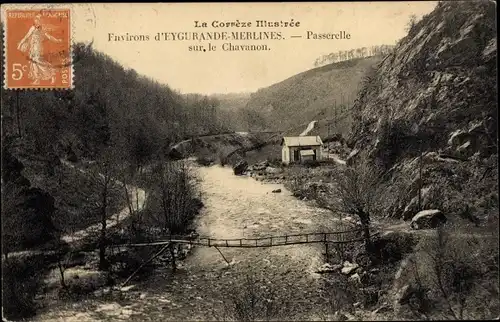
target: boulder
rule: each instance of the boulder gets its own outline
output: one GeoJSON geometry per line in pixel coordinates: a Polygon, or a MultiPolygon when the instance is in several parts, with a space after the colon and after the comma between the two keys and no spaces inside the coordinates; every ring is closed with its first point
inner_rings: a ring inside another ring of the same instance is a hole
{"type": "Polygon", "coordinates": [[[272,190],[272,193],[281,193],[281,189],[274,189],[276,190],[272,190]]]}
{"type": "Polygon", "coordinates": [[[354,263],[350,263],[349,261],[345,261],[341,270],[342,273],[346,275],[348,275],[355,271],[359,266],[358,264],[354,263]]]}
{"type": "Polygon", "coordinates": [[[241,175],[246,171],[248,167],[248,163],[244,160],[240,161],[233,167],[234,174],[237,175],[241,175]]]}
{"type": "Polygon", "coordinates": [[[323,273],[328,273],[337,271],[343,267],[343,265],[342,264],[332,265],[328,263],[326,263],[322,265],[316,272],[320,274],[323,273]]]}
{"type": "Polygon", "coordinates": [[[410,224],[411,228],[416,229],[435,228],[445,223],[446,223],[447,219],[445,215],[439,210],[435,209],[429,210],[424,210],[417,213],[412,219],[410,224]]]}
{"type": "MultiPolygon", "coordinates": [[[[180,159],[184,158],[184,156],[179,147],[175,146],[169,150],[168,155],[171,158],[175,160],[180,160],[180,159]]],[[[71,160],[68,158],[69,161],[73,161],[71,160]]]]}
{"type": "Polygon", "coordinates": [[[277,174],[283,172],[283,170],[279,168],[271,167],[270,168],[269,166],[265,168],[265,172],[269,174],[277,174]]]}

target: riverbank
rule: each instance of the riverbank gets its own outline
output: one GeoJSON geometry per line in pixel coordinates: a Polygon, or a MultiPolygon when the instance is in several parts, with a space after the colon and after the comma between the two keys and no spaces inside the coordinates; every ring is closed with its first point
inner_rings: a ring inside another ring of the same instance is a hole
{"type": "MultiPolygon", "coordinates": [[[[104,297],[72,304],[67,307],[45,313],[40,320],[58,319],[68,321],[76,317],[79,321],[90,320],[106,317],[113,319],[125,314],[132,320],[219,320],[224,316],[234,315],[234,297],[250,277],[260,288],[277,289],[271,301],[290,304],[280,304],[280,319],[308,319],[321,308],[326,309],[325,301],[320,293],[321,275],[315,272],[323,263],[323,246],[314,244],[247,249],[225,248],[221,250],[229,265],[215,248],[196,247],[180,265],[174,275],[168,267],[155,269],[147,280],[137,283],[127,291],[109,290],[104,297]]],[[[335,229],[335,221],[330,220],[326,210],[317,208],[297,199],[281,184],[265,184],[248,177],[234,176],[231,169],[218,166],[196,168],[205,206],[195,222],[196,231],[202,236],[221,238],[261,237],[270,235],[325,231],[335,229]],[[271,193],[280,188],[282,193],[271,193]]]]}

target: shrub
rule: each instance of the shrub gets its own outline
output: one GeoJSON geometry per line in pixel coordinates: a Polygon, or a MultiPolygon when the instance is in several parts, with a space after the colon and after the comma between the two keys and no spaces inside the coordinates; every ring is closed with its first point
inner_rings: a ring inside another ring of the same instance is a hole
{"type": "Polygon", "coordinates": [[[329,280],[325,281],[325,292],[327,304],[327,308],[330,314],[334,314],[341,311],[348,312],[352,312],[353,304],[357,302],[360,297],[361,293],[358,287],[349,281],[347,276],[343,274],[336,274],[329,280]]]}
{"type": "Polygon", "coordinates": [[[403,259],[407,254],[412,252],[413,248],[417,243],[416,238],[411,234],[402,232],[398,233],[394,232],[374,239],[373,243],[375,252],[377,256],[381,263],[394,263],[399,261],[403,259]]]}
{"type": "Polygon", "coordinates": [[[500,311],[498,280],[498,232],[493,236],[483,235],[478,238],[463,231],[456,231],[449,228],[438,228],[434,237],[425,240],[421,243],[420,248],[413,262],[413,274],[415,288],[419,290],[428,290],[429,300],[436,303],[434,313],[438,318],[469,319],[489,319],[496,318],[500,311]]]}
{"type": "Polygon", "coordinates": [[[306,167],[311,168],[313,168],[318,167],[320,164],[321,163],[317,160],[306,160],[301,163],[306,167]]]}
{"type": "Polygon", "coordinates": [[[236,289],[229,295],[229,299],[224,302],[224,317],[227,319],[241,321],[268,321],[278,319],[286,312],[287,303],[279,300],[275,289],[272,288],[272,284],[268,284],[257,280],[251,275],[247,275],[242,286],[236,289]]]}
{"type": "Polygon", "coordinates": [[[352,214],[358,217],[363,227],[363,234],[365,241],[365,245],[368,251],[371,245],[369,228],[371,216],[376,209],[380,190],[381,174],[377,169],[367,164],[361,164],[347,168],[341,172],[334,172],[332,177],[333,181],[333,189],[329,197],[323,199],[322,203],[324,207],[338,213],[352,214]]]}
{"type": "Polygon", "coordinates": [[[197,190],[193,182],[194,177],[185,163],[177,161],[175,162],[160,163],[151,178],[152,184],[152,189],[148,203],[148,213],[152,216],[151,221],[156,223],[156,225],[166,233],[177,234],[183,233],[190,225],[192,220],[198,212],[201,206],[200,201],[197,197],[197,190]]]}
{"type": "Polygon", "coordinates": [[[43,259],[39,257],[31,257],[27,258],[9,258],[2,261],[2,277],[3,281],[2,288],[2,300],[3,312],[7,318],[12,319],[26,318],[34,315],[37,309],[37,305],[35,301],[35,297],[41,285],[41,278],[43,273],[44,263],[43,259]]]}

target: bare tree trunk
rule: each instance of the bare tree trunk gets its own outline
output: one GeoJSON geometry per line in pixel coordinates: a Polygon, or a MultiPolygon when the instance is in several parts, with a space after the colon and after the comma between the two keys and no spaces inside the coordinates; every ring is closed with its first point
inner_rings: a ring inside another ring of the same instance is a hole
{"type": "Polygon", "coordinates": [[[176,266],[175,253],[173,243],[170,243],[169,246],[169,248],[171,256],[172,271],[175,272],[176,270],[176,266]]]}
{"type": "Polygon", "coordinates": [[[370,223],[369,216],[363,211],[359,212],[358,211],[358,216],[360,219],[363,229],[363,238],[365,242],[365,249],[368,254],[369,254],[373,253],[373,249],[371,239],[369,227],[370,223]]]}
{"type": "Polygon", "coordinates": [[[101,217],[101,232],[99,246],[99,270],[106,270],[108,267],[106,259],[106,235],[107,225],[106,218],[107,213],[106,208],[107,210],[108,190],[109,178],[108,169],[106,169],[104,176],[104,182],[102,194],[101,217]]]}
{"type": "Polygon", "coordinates": [[[67,288],[67,286],[65,282],[64,270],[63,263],[62,265],[61,260],[59,260],[58,263],[59,272],[61,277],[61,285],[63,288],[67,288]]]}

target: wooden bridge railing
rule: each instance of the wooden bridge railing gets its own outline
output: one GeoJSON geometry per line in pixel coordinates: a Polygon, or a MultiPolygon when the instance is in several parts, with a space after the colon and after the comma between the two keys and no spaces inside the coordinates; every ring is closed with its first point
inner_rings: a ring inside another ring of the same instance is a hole
{"type": "Polygon", "coordinates": [[[175,243],[195,245],[210,247],[235,247],[244,248],[267,247],[301,244],[316,243],[325,243],[334,244],[349,243],[361,241],[360,235],[361,229],[353,229],[353,230],[317,233],[295,234],[253,238],[221,239],[206,237],[195,237],[175,235],[169,236],[169,239],[146,243],[142,243],[119,245],[115,246],[123,246],[136,247],[151,246],[166,245],[170,243],[175,243]]]}
{"type": "Polygon", "coordinates": [[[328,259],[328,244],[336,244],[358,242],[364,240],[360,237],[361,229],[332,232],[296,234],[255,238],[219,239],[205,237],[183,236],[170,235],[168,240],[159,241],[147,243],[143,243],[119,245],[112,245],[116,247],[134,247],[157,246],[163,246],[160,250],[141,265],[130,275],[122,285],[122,287],[126,285],[137,272],[145,265],[164,252],[167,248],[171,248],[172,260],[172,268],[176,270],[175,257],[173,250],[173,244],[184,244],[197,245],[216,248],[227,263],[230,263],[218,247],[233,247],[246,248],[269,247],[300,244],[319,243],[324,243],[326,249],[325,253],[328,259]]]}

